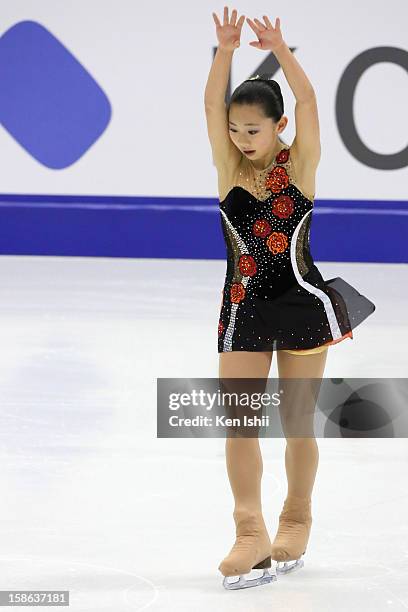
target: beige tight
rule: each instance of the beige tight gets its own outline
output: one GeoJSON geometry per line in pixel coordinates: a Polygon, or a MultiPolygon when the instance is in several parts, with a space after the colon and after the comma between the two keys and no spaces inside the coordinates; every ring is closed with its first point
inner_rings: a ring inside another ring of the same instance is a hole
{"type": "MultiPolygon", "coordinates": [[[[286,438],[285,464],[289,494],[304,498],[311,496],[317,470],[319,457],[317,444],[313,434],[314,400],[317,394],[313,393],[308,394],[306,387],[300,394],[282,403],[279,409],[282,425],[286,438]],[[308,432],[306,437],[290,437],[292,427],[298,427],[301,421],[303,431],[308,432]]],[[[229,479],[234,498],[236,510],[261,510],[261,482],[263,470],[262,457],[258,438],[226,437],[226,462],[229,479]]],[[[219,378],[258,378],[267,379],[272,361],[272,352],[231,351],[219,354],[219,378]]],[[[308,351],[277,351],[278,372],[281,379],[289,378],[322,379],[327,357],[327,348],[319,347],[308,351]]]]}

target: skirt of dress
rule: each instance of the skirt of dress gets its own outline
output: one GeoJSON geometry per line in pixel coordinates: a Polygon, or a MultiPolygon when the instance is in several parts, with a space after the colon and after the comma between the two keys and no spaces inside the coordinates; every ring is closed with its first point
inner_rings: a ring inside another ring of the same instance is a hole
{"type": "Polygon", "coordinates": [[[317,268],[314,266],[303,279],[304,285],[296,284],[283,294],[271,299],[262,299],[251,295],[240,303],[232,303],[229,299],[229,288],[227,284],[224,289],[224,297],[218,329],[218,352],[235,351],[274,351],[279,350],[300,351],[296,354],[306,354],[313,349],[322,350],[347,338],[353,339],[352,331],[371,314],[375,311],[375,304],[360,293],[342,278],[337,277],[324,281],[317,268]]]}

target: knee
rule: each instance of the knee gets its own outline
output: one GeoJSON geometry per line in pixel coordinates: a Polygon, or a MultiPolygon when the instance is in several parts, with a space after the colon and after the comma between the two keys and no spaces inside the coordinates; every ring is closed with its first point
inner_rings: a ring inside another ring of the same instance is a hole
{"type": "Polygon", "coordinates": [[[287,437],[286,442],[287,442],[287,446],[289,450],[299,450],[304,448],[313,447],[317,445],[316,438],[312,435],[308,436],[302,437],[287,437]]]}

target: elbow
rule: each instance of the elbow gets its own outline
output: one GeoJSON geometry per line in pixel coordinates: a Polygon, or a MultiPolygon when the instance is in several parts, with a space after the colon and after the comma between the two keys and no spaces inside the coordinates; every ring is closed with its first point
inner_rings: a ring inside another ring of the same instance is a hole
{"type": "Polygon", "coordinates": [[[209,93],[211,92],[206,90],[204,94],[204,104],[205,108],[209,108],[213,106],[214,106],[214,93],[209,93]]]}
{"type": "Polygon", "coordinates": [[[314,90],[311,86],[299,97],[297,97],[296,101],[299,102],[305,102],[316,101],[316,95],[314,90]]]}
{"type": "Polygon", "coordinates": [[[206,97],[204,100],[204,106],[206,110],[209,110],[215,106],[215,104],[214,100],[212,100],[206,97]]]}
{"type": "Polygon", "coordinates": [[[211,103],[211,102],[207,95],[205,95],[204,98],[204,106],[206,109],[210,107],[211,103]]]}
{"type": "Polygon", "coordinates": [[[204,102],[205,110],[207,111],[211,111],[215,109],[217,110],[226,108],[225,100],[221,99],[215,99],[211,100],[209,99],[205,99],[204,102]]]}
{"type": "Polygon", "coordinates": [[[206,109],[220,108],[220,106],[225,106],[225,98],[221,93],[221,96],[219,92],[211,92],[211,93],[206,91],[204,95],[204,105],[206,109]]]}

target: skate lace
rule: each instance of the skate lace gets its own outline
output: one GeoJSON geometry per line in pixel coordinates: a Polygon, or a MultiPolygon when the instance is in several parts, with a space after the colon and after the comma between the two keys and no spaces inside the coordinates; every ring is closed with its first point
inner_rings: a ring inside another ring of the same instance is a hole
{"type": "Polygon", "coordinates": [[[293,511],[289,510],[285,510],[281,512],[279,518],[279,522],[295,525],[298,524],[306,525],[313,520],[312,519],[311,513],[307,511],[294,513],[293,511]]]}
{"type": "Polygon", "coordinates": [[[308,524],[312,520],[311,511],[311,500],[306,500],[292,496],[288,496],[286,499],[281,513],[279,519],[289,522],[308,524]]]}
{"type": "Polygon", "coordinates": [[[279,525],[277,533],[273,543],[274,558],[280,561],[294,559],[303,553],[308,541],[312,519],[310,509],[310,503],[292,503],[285,501],[284,507],[279,517],[279,525]]]}
{"type": "Polygon", "coordinates": [[[235,552],[246,552],[253,551],[257,552],[259,547],[259,536],[253,535],[247,534],[249,535],[244,535],[236,536],[235,544],[232,549],[235,552]]]}
{"type": "Polygon", "coordinates": [[[246,552],[254,549],[258,550],[260,542],[262,538],[269,539],[269,537],[262,516],[252,515],[239,518],[239,514],[234,513],[234,517],[236,524],[236,538],[235,543],[232,549],[235,552],[239,551],[242,552],[246,552]]]}

